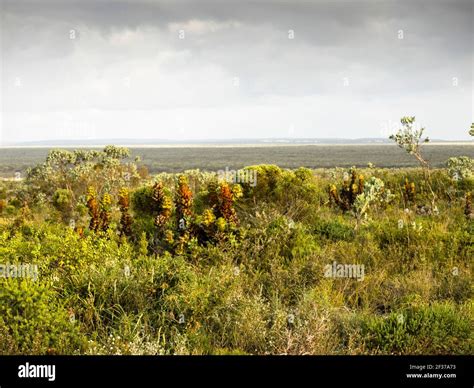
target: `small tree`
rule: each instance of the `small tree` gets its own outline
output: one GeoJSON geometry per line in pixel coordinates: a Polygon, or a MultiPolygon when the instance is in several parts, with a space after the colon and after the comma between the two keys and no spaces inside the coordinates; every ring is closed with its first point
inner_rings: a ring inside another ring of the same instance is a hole
{"type": "Polygon", "coordinates": [[[474,136],[474,123],[471,124],[471,130],[470,128],[469,134],[472,136],[474,136]]]}
{"type": "Polygon", "coordinates": [[[130,151],[126,148],[111,146],[106,146],[102,151],[90,150],[76,150],[72,151],[55,149],[48,152],[45,162],[27,171],[26,182],[33,198],[40,194],[46,194],[51,199],[58,189],[66,190],[71,197],[71,203],[72,209],[80,201],[80,197],[89,187],[93,187],[96,193],[101,194],[107,191],[114,197],[120,187],[135,187],[141,179],[137,171],[136,163],[130,160],[130,151]]]}
{"type": "Polygon", "coordinates": [[[389,137],[392,140],[401,148],[405,150],[408,154],[413,155],[420,164],[423,170],[426,182],[431,193],[432,199],[431,203],[433,208],[435,207],[436,196],[432,188],[429,162],[426,160],[421,151],[421,147],[423,143],[429,143],[429,137],[423,137],[423,135],[425,128],[421,127],[418,129],[415,128],[415,116],[406,116],[401,119],[402,128],[397,131],[397,133],[393,134],[389,137]]]}
{"type": "Polygon", "coordinates": [[[408,117],[409,116],[401,118],[401,123],[403,127],[399,129],[397,133],[391,135],[389,138],[394,141],[400,148],[405,149],[405,151],[416,158],[423,168],[429,168],[429,163],[423,156],[421,152],[421,144],[430,142],[428,137],[423,138],[423,134],[426,129],[422,127],[418,129],[414,129],[415,118],[414,116],[408,117]]]}

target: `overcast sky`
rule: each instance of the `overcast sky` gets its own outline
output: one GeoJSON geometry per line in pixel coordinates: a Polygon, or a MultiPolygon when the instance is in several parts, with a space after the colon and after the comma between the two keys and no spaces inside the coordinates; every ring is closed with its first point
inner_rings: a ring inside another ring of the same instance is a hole
{"type": "Polygon", "coordinates": [[[54,139],[125,138],[190,139],[289,137],[386,137],[397,128],[400,117],[414,114],[432,138],[465,140],[473,117],[473,1],[305,1],[128,1],[1,1],[2,48],[2,143],[54,139]]]}

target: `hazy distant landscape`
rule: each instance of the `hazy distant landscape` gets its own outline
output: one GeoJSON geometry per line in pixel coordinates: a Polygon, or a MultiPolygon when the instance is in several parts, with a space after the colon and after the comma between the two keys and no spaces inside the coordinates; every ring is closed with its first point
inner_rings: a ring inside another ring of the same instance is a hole
{"type": "MultiPolygon", "coordinates": [[[[354,145],[336,145],[322,144],[320,145],[290,145],[266,146],[262,145],[220,146],[163,146],[157,147],[149,146],[145,148],[131,147],[132,157],[139,156],[151,173],[164,172],[178,172],[190,169],[199,169],[209,171],[215,171],[228,167],[233,169],[256,164],[276,164],[284,168],[297,168],[303,166],[308,168],[343,167],[357,166],[364,167],[370,162],[379,167],[416,167],[416,161],[400,149],[386,144],[354,145]]],[[[0,154],[0,177],[11,177],[17,172],[25,173],[26,169],[39,163],[44,159],[51,148],[64,148],[63,147],[2,148],[0,154]]],[[[474,157],[474,143],[465,143],[451,143],[427,144],[425,150],[427,158],[431,163],[433,167],[443,167],[449,157],[464,155],[474,157]]]]}
{"type": "MultiPolygon", "coordinates": [[[[1,1],[1,33],[0,176],[0,387],[23,385],[24,380],[6,383],[2,355],[438,355],[474,355],[474,197],[474,136],[472,60],[472,1],[258,1],[246,2],[135,0],[49,1],[1,1]]],[[[411,358],[398,362],[380,361],[364,374],[353,361],[342,361],[335,369],[302,367],[295,373],[267,369],[259,377],[287,376],[296,387],[301,370],[307,370],[317,385],[326,374],[335,386],[339,376],[348,377],[349,386],[374,380],[380,386],[405,382],[434,386],[434,371],[459,386],[467,372],[457,360],[411,358]]],[[[135,370],[97,363],[97,374],[73,361],[72,379],[101,375],[112,386],[112,377],[141,376],[159,369],[159,364],[135,370]]],[[[174,381],[185,375],[216,380],[213,368],[207,374],[200,359],[195,369],[165,370],[174,381]]],[[[58,384],[66,386],[67,369],[48,359],[46,364],[58,367],[58,384]]]]}

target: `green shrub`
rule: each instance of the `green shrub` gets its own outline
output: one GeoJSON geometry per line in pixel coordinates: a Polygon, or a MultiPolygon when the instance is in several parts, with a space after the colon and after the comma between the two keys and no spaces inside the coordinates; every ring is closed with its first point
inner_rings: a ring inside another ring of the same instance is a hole
{"type": "Polygon", "coordinates": [[[153,186],[145,186],[139,188],[134,191],[131,197],[132,209],[136,212],[140,214],[140,216],[147,216],[145,215],[151,216],[154,212],[158,211],[157,204],[153,199],[153,186]]]}
{"type": "Polygon", "coordinates": [[[53,195],[52,200],[54,207],[58,210],[64,212],[70,209],[72,201],[72,196],[71,192],[65,189],[58,189],[53,195]]]}
{"type": "Polygon", "coordinates": [[[343,240],[348,241],[353,240],[355,236],[355,232],[353,227],[348,225],[343,222],[341,218],[337,218],[326,221],[327,220],[321,220],[315,225],[314,233],[323,237],[334,241],[343,240]]]}
{"type": "Polygon", "coordinates": [[[45,284],[28,280],[8,279],[0,281],[0,333],[5,337],[0,343],[0,353],[37,354],[59,354],[81,352],[82,344],[77,325],[72,322],[68,313],[58,301],[55,293],[45,284]]]}
{"type": "Polygon", "coordinates": [[[244,170],[249,170],[256,173],[257,181],[257,185],[253,188],[249,183],[245,183],[242,185],[244,188],[244,193],[249,196],[255,196],[262,199],[269,199],[275,192],[275,191],[284,171],[277,166],[273,165],[257,165],[255,166],[249,166],[244,168],[244,170]]]}

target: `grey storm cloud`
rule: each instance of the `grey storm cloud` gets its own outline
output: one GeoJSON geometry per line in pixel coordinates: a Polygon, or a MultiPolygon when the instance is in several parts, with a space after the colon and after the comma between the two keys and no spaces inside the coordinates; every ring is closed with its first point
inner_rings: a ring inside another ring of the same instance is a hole
{"type": "MultiPolygon", "coordinates": [[[[18,1],[3,0],[2,5],[2,44],[3,138],[46,136],[47,128],[57,128],[49,136],[62,136],[61,127],[68,120],[92,123],[95,131],[108,136],[114,127],[124,128],[138,122],[145,129],[136,131],[137,136],[149,136],[151,132],[162,138],[170,126],[175,131],[193,125],[193,134],[184,129],[183,137],[219,137],[218,125],[226,125],[231,136],[267,137],[272,134],[283,136],[288,126],[297,126],[296,136],[324,137],[329,131],[343,137],[379,136],[381,123],[395,120],[404,114],[420,114],[440,138],[464,138],[465,127],[472,118],[473,25],[473,3],[469,1],[201,1],[18,1]],[[351,122],[358,132],[356,136],[345,127],[351,122]],[[185,39],[178,39],[179,30],[185,31],[185,39]],[[76,35],[72,41],[69,35],[72,29],[76,35]],[[251,121],[241,117],[253,114],[251,121]]],[[[78,130],[64,134],[73,137],[78,130]]]]}

